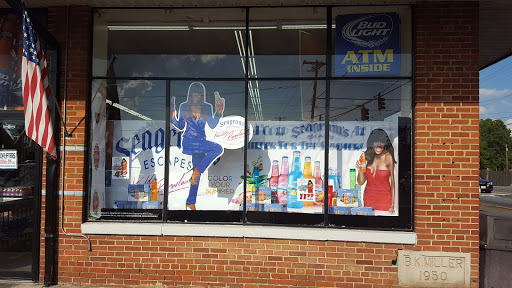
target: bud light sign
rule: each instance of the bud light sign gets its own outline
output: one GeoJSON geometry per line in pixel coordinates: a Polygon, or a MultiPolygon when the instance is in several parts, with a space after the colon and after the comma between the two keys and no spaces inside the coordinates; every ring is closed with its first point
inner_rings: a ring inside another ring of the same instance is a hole
{"type": "Polygon", "coordinates": [[[399,18],[397,13],[385,13],[381,14],[362,14],[340,15],[336,16],[336,41],[335,76],[361,76],[396,75],[400,75],[400,52],[399,29],[399,18]]]}

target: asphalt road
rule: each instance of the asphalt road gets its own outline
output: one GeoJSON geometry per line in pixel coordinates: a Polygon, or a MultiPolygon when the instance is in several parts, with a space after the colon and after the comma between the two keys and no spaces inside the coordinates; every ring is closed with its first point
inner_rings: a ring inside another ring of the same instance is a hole
{"type": "Polygon", "coordinates": [[[512,186],[506,186],[508,187],[500,186],[495,186],[491,193],[480,193],[480,210],[501,214],[512,214],[512,186]]]}

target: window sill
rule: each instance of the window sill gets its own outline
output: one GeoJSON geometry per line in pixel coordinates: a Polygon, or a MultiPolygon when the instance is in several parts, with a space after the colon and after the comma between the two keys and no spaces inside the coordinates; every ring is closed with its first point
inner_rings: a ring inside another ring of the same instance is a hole
{"type": "Polygon", "coordinates": [[[150,223],[123,223],[87,222],[82,224],[81,228],[83,234],[120,235],[163,236],[183,236],[216,237],[255,238],[281,239],[302,240],[329,241],[339,241],[381,243],[404,244],[416,245],[417,237],[415,232],[391,231],[361,230],[349,229],[333,229],[273,226],[214,224],[150,223]]]}

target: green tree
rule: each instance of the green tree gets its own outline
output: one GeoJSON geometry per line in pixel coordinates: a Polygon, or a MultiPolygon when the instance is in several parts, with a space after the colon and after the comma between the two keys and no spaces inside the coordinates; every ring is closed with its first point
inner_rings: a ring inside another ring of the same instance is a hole
{"type": "Polygon", "coordinates": [[[512,143],[511,130],[507,128],[502,120],[484,119],[486,120],[480,120],[480,169],[501,170],[505,170],[506,166],[506,154],[505,156],[506,147],[512,150],[512,143]]]}

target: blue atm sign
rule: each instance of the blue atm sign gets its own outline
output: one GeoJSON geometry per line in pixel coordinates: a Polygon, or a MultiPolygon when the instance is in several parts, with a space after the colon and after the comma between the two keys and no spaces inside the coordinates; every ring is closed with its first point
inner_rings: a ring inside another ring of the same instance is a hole
{"type": "Polygon", "coordinates": [[[335,75],[348,77],[359,76],[400,75],[400,47],[399,18],[397,13],[383,13],[381,14],[361,14],[339,15],[336,18],[336,46],[335,69],[335,75]]]}

